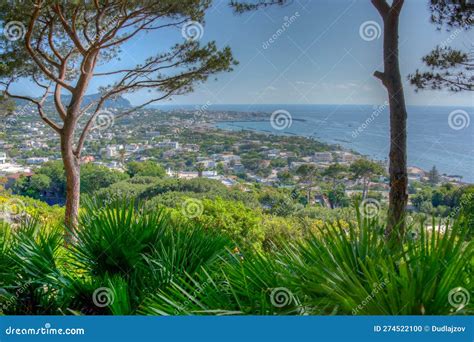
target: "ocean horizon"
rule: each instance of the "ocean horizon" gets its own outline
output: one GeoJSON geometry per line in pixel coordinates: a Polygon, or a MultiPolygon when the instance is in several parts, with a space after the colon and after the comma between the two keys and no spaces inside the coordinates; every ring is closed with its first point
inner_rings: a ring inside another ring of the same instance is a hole
{"type": "MultiPolygon", "coordinates": [[[[375,105],[298,105],[273,104],[271,105],[208,105],[205,110],[212,111],[258,112],[268,113],[268,120],[252,121],[237,121],[219,122],[216,126],[221,129],[234,130],[250,130],[274,134],[286,134],[310,137],[325,143],[338,145],[356,151],[373,159],[384,161],[388,159],[389,149],[389,117],[388,108],[385,104],[375,105]],[[270,118],[274,111],[286,111],[291,117],[291,121],[286,123],[284,128],[272,125],[270,118]]],[[[464,182],[474,183],[474,126],[470,124],[470,118],[474,116],[473,107],[408,106],[408,165],[428,170],[436,166],[441,174],[462,176],[464,182]]],[[[186,109],[199,109],[200,105],[169,105],[160,108],[186,109]]]]}

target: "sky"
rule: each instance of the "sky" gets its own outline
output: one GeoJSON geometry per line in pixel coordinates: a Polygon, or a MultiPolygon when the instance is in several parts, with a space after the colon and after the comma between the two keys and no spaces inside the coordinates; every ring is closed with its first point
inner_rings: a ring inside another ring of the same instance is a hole
{"type": "MultiPolygon", "coordinates": [[[[228,0],[215,0],[213,6],[208,10],[200,42],[216,41],[218,47],[231,46],[234,56],[240,63],[233,72],[217,74],[205,83],[197,86],[194,93],[175,97],[165,103],[169,104],[381,104],[387,99],[386,92],[380,81],[372,76],[375,70],[382,70],[382,19],[368,0],[292,0],[289,5],[272,7],[240,15],[234,14],[228,5],[228,0]]],[[[407,80],[407,75],[422,67],[421,58],[438,44],[446,44],[456,48],[468,48],[474,44],[474,32],[450,32],[436,30],[436,26],[429,22],[428,0],[408,0],[405,4],[400,21],[400,64],[402,76],[405,81],[406,102],[410,105],[474,106],[474,94],[467,92],[456,94],[444,91],[424,91],[416,93],[407,80]]],[[[179,27],[167,31],[142,34],[123,46],[120,58],[110,63],[104,68],[109,70],[124,66],[132,66],[184,39],[179,27]]],[[[126,96],[135,106],[152,97],[153,93],[141,92],[126,96]]],[[[95,93],[98,87],[111,81],[102,79],[92,82],[89,93],[95,93]]]]}

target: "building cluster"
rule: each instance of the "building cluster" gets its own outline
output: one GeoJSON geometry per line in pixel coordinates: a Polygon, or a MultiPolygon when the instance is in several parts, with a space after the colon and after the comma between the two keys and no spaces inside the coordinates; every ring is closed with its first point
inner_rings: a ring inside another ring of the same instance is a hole
{"type": "MultiPolygon", "coordinates": [[[[229,186],[234,185],[238,178],[267,185],[283,186],[280,176],[285,173],[293,173],[302,165],[312,165],[318,170],[322,171],[334,163],[348,166],[362,156],[355,153],[332,147],[306,150],[303,154],[298,148],[290,148],[284,143],[267,135],[268,139],[250,134],[240,134],[241,139],[233,140],[230,146],[211,141],[213,137],[220,138],[215,141],[226,141],[227,133],[216,129],[213,124],[220,120],[228,120],[237,114],[231,112],[213,113],[211,118],[197,109],[184,115],[182,110],[171,110],[166,113],[155,109],[143,109],[131,114],[127,119],[104,130],[98,129],[91,131],[82,154],[82,163],[93,163],[125,172],[126,162],[153,160],[164,166],[169,176],[186,179],[200,177],[218,180],[229,186]],[[211,142],[202,140],[207,136],[211,142]],[[252,159],[251,154],[258,155],[252,159]]],[[[16,117],[5,125],[8,130],[8,141],[0,140],[0,176],[15,177],[22,174],[29,174],[46,162],[61,159],[58,136],[34,115],[32,119],[22,122],[16,117]]],[[[427,181],[427,173],[419,168],[411,167],[408,169],[410,181],[427,181]]],[[[442,181],[461,182],[461,178],[454,176],[440,176],[442,181]]],[[[251,118],[259,118],[259,113],[240,113],[251,118]]],[[[351,180],[345,179],[346,185],[350,185],[351,180]]],[[[378,185],[385,186],[382,179],[378,185]]]]}

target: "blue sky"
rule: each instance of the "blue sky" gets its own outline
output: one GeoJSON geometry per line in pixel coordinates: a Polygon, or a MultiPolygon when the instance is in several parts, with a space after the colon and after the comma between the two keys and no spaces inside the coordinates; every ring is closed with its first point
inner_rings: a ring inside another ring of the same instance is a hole
{"type": "MultiPolygon", "coordinates": [[[[382,26],[380,17],[369,1],[365,0],[295,0],[285,7],[275,7],[241,15],[233,14],[226,0],[217,0],[207,14],[201,42],[215,40],[219,46],[229,45],[232,49],[234,56],[240,63],[231,73],[219,74],[204,84],[197,86],[194,93],[174,98],[166,103],[185,104],[281,104],[285,103],[304,104],[379,104],[385,101],[387,93],[379,81],[372,76],[373,71],[382,69],[382,36],[372,40],[362,40],[359,30],[364,22],[373,21],[382,26]],[[267,42],[291,16],[293,22],[271,43],[267,42]]],[[[421,57],[430,51],[435,45],[449,42],[451,46],[468,48],[474,41],[474,32],[451,33],[437,30],[429,21],[428,1],[422,0],[405,1],[400,26],[400,64],[403,77],[421,67],[421,57]]],[[[119,60],[112,62],[107,68],[114,69],[119,66],[130,66],[139,63],[152,54],[164,50],[183,39],[179,27],[165,32],[143,34],[124,46],[119,60]]],[[[469,106],[474,105],[473,93],[454,94],[440,91],[426,91],[415,93],[407,82],[405,88],[407,103],[419,105],[436,105],[469,106]]],[[[150,98],[153,94],[144,92],[127,96],[136,106],[150,98]]],[[[92,83],[91,93],[95,92],[97,87],[104,84],[103,79],[92,83]]]]}

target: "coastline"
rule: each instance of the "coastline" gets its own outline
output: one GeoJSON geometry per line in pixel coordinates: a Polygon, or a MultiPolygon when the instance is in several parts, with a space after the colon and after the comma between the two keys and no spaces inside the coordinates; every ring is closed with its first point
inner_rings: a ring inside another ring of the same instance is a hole
{"type": "MultiPolygon", "coordinates": [[[[272,135],[295,136],[314,140],[327,145],[333,147],[337,150],[350,152],[372,160],[381,162],[388,167],[387,158],[386,160],[382,160],[371,155],[362,153],[362,152],[351,147],[344,146],[340,144],[329,141],[321,140],[321,137],[311,136],[303,134],[298,134],[293,132],[264,129],[260,129],[255,127],[249,127],[238,124],[253,123],[264,123],[266,124],[270,121],[261,119],[251,120],[246,119],[244,120],[219,120],[212,123],[214,128],[226,131],[247,131],[255,133],[259,133],[265,135],[272,135]],[[230,127],[222,126],[224,125],[229,125],[230,127]],[[231,127],[237,128],[233,130],[231,127]]],[[[422,170],[426,175],[429,171],[427,169],[417,165],[408,164],[409,169],[410,168],[422,170]]],[[[462,179],[463,175],[455,175],[441,174],[446,177],[456,178],[460,177],[462,179]]],[[[343,139],[335,138],[334,141],[338,141],[343,143],[350,144],[350,141],[343,139]]],[[[296,118],[291,119],[297,122],[308,122],[308,120],[296,118]]],[[[474,184],[473,182],[465,181],[459,181],[459,183],[467,185],[474,184]]]]}

